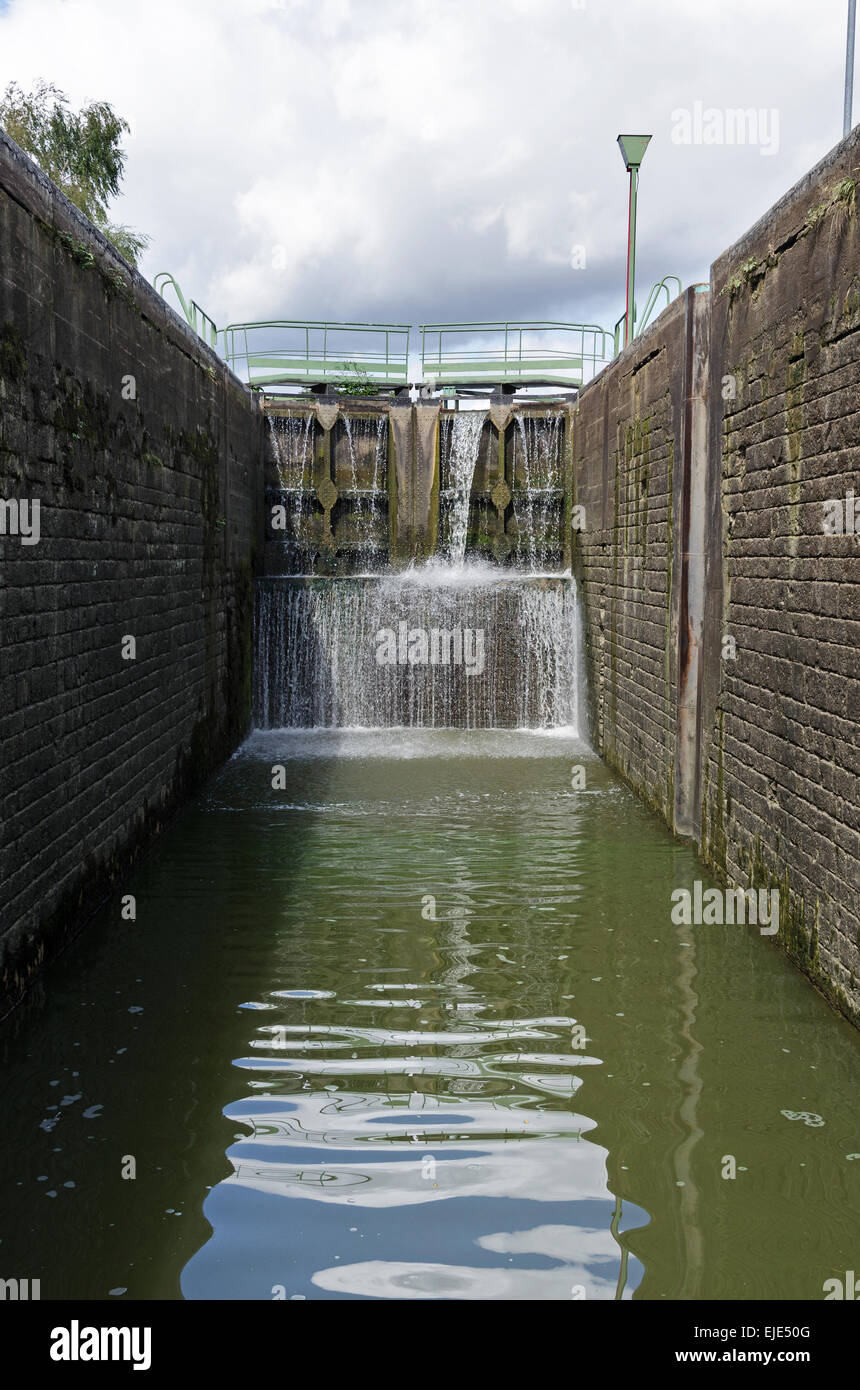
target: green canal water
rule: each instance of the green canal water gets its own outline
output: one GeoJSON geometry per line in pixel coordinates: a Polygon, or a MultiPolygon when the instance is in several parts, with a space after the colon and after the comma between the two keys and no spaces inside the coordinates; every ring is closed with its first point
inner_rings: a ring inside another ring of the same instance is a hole
{"type": "Polygon", "coordinates": [[[856,1110],[860,1057],[858,1038],[755,928],[674,926],[670,893],[705,876],[691,850],[675,841],[617,778],[563,732],[257,732],[185,812],[123,891],[136,897],[136,921],[122,921],[119,894],[44,978],[40,993],[3,1027],[0,1275],[41,1279],[42,1298],[122,1298],[822,1299],[824,1281],[856,1266],[860,1140],[856,1110]],[[585,789],[572,789],[571,765],[585,766],[585,789]],[[285,765],[286,787],[272,789],[272,765],[285,765]]]}

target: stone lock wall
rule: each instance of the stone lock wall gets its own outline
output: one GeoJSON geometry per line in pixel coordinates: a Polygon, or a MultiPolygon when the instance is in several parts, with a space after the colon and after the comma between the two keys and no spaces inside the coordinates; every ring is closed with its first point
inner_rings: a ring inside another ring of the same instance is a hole
{"type": "Polygon", "coordinates": [[[0,498],[5,503],[0,541],[0,713],[2,848],[0,939],[0,1016],[19,999],[37,966],[54,952],[112,888],[118,891],[129,864],[191,790],[239,743],[250,716],[252,564],[261,528],[261,416],[251,395],[14,145],[0,134],[0,498]],[[39,502],[39,543],[25,544],[20,504],[39,502]],[[136,658],[123,659],[124,638],[136,641],[136,658]]]}
{"type": "Polygon", "coordinates": [[[575,504],[581,509],[581,527],[573,532],[575,570],[584,600],[586,657],[590,675],[591,728],[597,748],[678,832],[692,834],[698,815],[697,707],[688,696],[696,689],[701,635],[701,516],[693,504],[707,467],[706,420],[689,406],[704,374],[707,348],[707,296],[694,286],[670,306],[659,319],[581,394],[574,425],[575,504]]]}
{"type": "Polygon", "coordinates": [[[860,520],[852,500],[860,495],[860,240],[856,177],[860,168],[860,131],[838,146],[712,267],[710,287],[692,287],[581,394],[575,422],[575,497],[584,509],[584,530],[574,537],[574,564],[583,588],[594,744],[678,833],[695,837],[703,857],[722,879],[736,886],[780,889],[780,945],[837,1007],[856,1022],[860,1014],[860,738],[860,605],[860,520]]]}
{"type": "Polygon", "coordinates": [[[780,888],[781,940],[790,956],[849,1017],[860,1017],[860,792],[860,521],[851,499],[860,496],[860,211],[857,206],[860,136],[856,131],[715,263],[712,272],[712,351],[720,372],[713,374],[710,408],[711,447],[719,473],[724,544],[721,564],[711,567],[710,587],[722,597],[722,633],[736,644],[736,656],[720,662],[702,811],[701,844],[708,862],[735,882],[780,888]]]}

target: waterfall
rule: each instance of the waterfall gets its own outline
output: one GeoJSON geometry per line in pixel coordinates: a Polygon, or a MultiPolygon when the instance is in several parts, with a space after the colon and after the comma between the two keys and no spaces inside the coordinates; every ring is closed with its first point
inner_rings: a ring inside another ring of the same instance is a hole
{"type": "Polygon", "coordinates": [[[488,414],[487,410],[460,411],[442,421],[442,454],[446,462],[446,487],[443,494],[450,502],[447,532],[447,551],[449,560],[453,565],[462,562],[465,556],[472,484],[478,457],[483,428],[488,414]]]}
{"type": "Polygon", "coordinates": [[[489,566],[448,567],[432,565],[397,575],[359,579],[263,580],[257,585],[254,714],[256,727],[579,728],[576,586],[571,579],[507,576],[489,566]]]}
{"type": "MultiPolygon", "coordinates": [[[[480,452],[488,410],[462,410],[440,418],[439,558],[396,572],[387,569],[391,528],[410,515],[417,460],[397,478],[396,513],[389,514],[389,414],[378,410],[343,409],[320,456],[332,463],[328,505],[320,497],[314,415],[307,410],[269,419],[276,476],[268,495],[286,507],[287,531],[266,545],[267,574],[256,583],[253,715],[257,728],[513,728],[580,732],[580,645],[575,581],[559,572],[564,554],[563,415],[531,409],[514,415],[512,448],[505,451],[501,481],[494,460],[483,468],[480,452]],[[498,532],[497,512],[515,545],[511,564],[465,559],[468,544],[488,552],[498,532]],[[475,532],[469,529],[473,487],[475,532]]],[[[433,450],[422,455],[425,468],[436,467],[433,450]]]]}
{"type": "Polygon", "coordinates": [[[378,541],[379,527],[385,516],[387,479],[387,441],[388,421],[384,414],[375,418],[353,417],[345,412],[342,416],[348,446],[351,474],[351,495],[354,501],[351,529],[357,547],[365,553],[365,563],[370,567],[377,558],[380,549],[378,541]],[[369,474],[363,460],[372,458],[369,474]]]}
{"type": "Polygon", "coordinates": [[[527,564],[529,571],[538,572],[549,568],[557,543],[552,533],[552,525],[563,496],[559,475],[562,432],[562,418],[559,412],[547,415],[519,414],[515,416],[517,433],[516,470],[520,487],[514,493],[514,511],[518,537],[518,560],[527,564]]]}
{"type": "Polygon", "coordinates": [[[267,415],[269,431],[282,505],[286,508],[288,527],[282,539],[284,565],[290,573],[301,568],[299,540],[304,496],[313,485],[313,462],[314,416],[309,412],[282,416],[267,415]]]}
{"type": "Polygon", "coordinates": [[[312,452],[314,416],[309,412],[300,414],[281,416],[267,416],[277,473],[282,488],[285,492],[301,494],[302,490],[310,486],[312,475],[312,452]]]}

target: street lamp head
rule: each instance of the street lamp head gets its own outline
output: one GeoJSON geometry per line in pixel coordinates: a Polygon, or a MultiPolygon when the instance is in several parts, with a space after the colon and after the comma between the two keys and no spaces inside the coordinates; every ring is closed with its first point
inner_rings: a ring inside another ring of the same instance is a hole
{"type": "Polygon", "coordinates": [[[648,145],[651,139],[651,135],[637,135],[623,134],[618,136],[618,144],[628,172],[633,168],[638,169],[641,164],[648,145]]]}

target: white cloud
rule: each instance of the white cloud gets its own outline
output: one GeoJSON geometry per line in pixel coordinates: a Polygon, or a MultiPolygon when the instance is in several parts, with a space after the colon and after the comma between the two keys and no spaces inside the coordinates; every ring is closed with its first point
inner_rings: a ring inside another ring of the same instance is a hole
{"type": "Polygon", "coordinates": [[[681,0],[591,0],[580,10],[567,0],[235,0],[153,0],[134,8],[103,0],[14,0],[0,11],[0,83],[46,78],[67,90],[73,101],[108,99],[133,122],[124,196],[115,214],[153,236],[143,272],[169,268],[219,323],[259,317],[419,320],[549,316],[613,323],[623,308],[627,181],[614,140],[620,128],[654,132],[642,173],[639,236],[640,297],[663,273],[676,272],[688,283],[706,276],[709,263],[840,137],[845,5],[821,4],[812,23],[804,0],[728,0],[708,8],[681,0]],[[671,141],[671,112],[699,101],[707,106],[779,109],[780,152],[764,160],[755,148],[679,146],[671,141]],[[571,270],[571,244],[587,248],[587,269],[571,270]]]}

